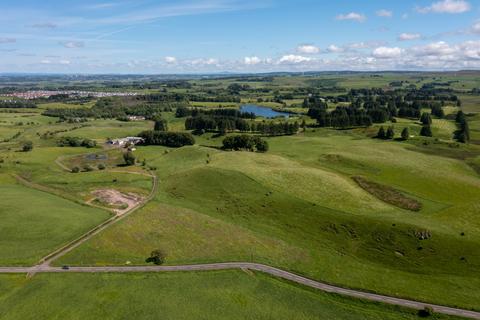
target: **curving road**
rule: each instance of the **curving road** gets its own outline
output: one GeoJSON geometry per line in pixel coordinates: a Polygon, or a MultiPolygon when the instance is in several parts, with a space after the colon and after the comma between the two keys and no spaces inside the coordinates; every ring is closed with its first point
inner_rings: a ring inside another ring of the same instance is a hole
{"type": "Polygon", "coordinates": [[[480,312],[466,310],[403,299],[338,287],[313,280],[276,268],[261,264],[241,262],[235,262],[231,263],[220,263],[191,265],[169,266],[122,266],[100,267],[71,267],[67,270],[58,267],[54,267],[44,264],[31,267],[0,267],[0,273],[78,273],[139,272],[163,272],[186,271],[206,271],[236,269],[246,269],[261,272],[300,284],[327,292],[357,298],[410,308],[419,310],[428,307],[432,308],[434,312],[450,315],[464,317],[474,319],[480,319],[480,312]]]}

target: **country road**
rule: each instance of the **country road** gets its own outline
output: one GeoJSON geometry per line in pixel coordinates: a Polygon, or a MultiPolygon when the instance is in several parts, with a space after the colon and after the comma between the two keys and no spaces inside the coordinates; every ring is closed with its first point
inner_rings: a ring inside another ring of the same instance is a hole
{"type": "Polygon", "coordinates": [[[32,267],[0,267],[0,273],[28,273],[32,274],[37,273],[104,273],[115,272],[124,273],[147,272],[163,272],[186,271],[207,271],[237,269],[246,269],[261,272],[326,292],[331,293],[378,302],[419,310],[428,307],[432,308],[434,312],[450,315],[464,317],[474,319],[480,319],[480,312],[466,310],[397,298],[365,292],[334,286],[313,280],[279,269],[262,264],[241,262],[235,262],[231,263],[221,263],[190,265],[170,266],[122,266],[100,267],[71,267],[67,270],[57,267],[53,267],[46,265],[39,265],[32,267]]]}

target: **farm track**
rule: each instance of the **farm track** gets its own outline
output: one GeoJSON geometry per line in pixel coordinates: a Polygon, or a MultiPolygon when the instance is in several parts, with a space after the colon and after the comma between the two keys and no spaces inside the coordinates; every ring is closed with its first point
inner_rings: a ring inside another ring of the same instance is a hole
{"type": "MultiPolygon", "coordinates": [[[[105,221],[76,239],[58,249],[41,259],[37,265],[30,267],[0,267],[0,274],[12,274],[25,273],[31,276],[37,273],[134,273],[157,272],[189,272],[224,270],[240,269],[260,272],[305,286],[326,292],[376,302],[384,303],[412,309],[421,310],[428,307],[437,313],[474,319],[480,319],[480,312],[427,303],[372,293],[339,287],[314,280],[283,270],[263,264],[244,262],[233,262],[189,265],[167,266],[116,266],[94,267],[71,267],[65,268],[49,266],[52,262],[84,243],[97,234],[141,208],[153,199],[158,189],[158,179],[156,175],[137,172],[124,172],[128,173],[150,176],[153,180],[153,186],[149,195],[137,206],[120,216],[115,216],[105,221]]],[[[15,175],[19,182],[33,188],[52,193],[50,188],[35,184],[19,176],[15,175]]],[[[57,158],[56,164],[66,170],[65,166],[57,158]]]]}

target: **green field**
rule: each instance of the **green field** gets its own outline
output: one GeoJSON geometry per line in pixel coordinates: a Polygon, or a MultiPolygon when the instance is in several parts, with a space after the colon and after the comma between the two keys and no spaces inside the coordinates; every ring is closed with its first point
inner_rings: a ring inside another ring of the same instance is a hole
{"type": "MultiPolygon", "coordinates": [[[[31,279],[27,279],[23,276],[0,276],[0,318],[7,320],[14,319],[134,319],[236,319],[363,319],[367,320],[406,319],[418,319],[414,312],[398,308],[355,300],[313,291],[256,273],[237,271],[221,271],[223,272],[156,274],[56,274],[52,275],[40,274],[31,279]]],[[[454,319],[453,317],[435,316],[431,319],[454,319]]]]}
{"type": "Polygon", "coordinates": [[[53,195],[17,184],[13,178],[0,175],[1,182],[0,189],[2,196],[0,211],[1,228],[0,237],[0,265],[6,266],[13,265],[31,265],[47,254],[79,236],[108,218],[109,214],[105,211],[80,205],[53,195]]]}

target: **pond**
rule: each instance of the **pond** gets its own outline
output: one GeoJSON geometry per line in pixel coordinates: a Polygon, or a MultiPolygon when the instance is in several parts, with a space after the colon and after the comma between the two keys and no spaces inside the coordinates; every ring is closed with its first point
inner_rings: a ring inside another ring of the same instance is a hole
{"type": "Polygon", "coordinates": [[[273,108],[265,107],[251,104],[248,104],[241,106],[240,111],[245,112],[253,113],[257,116],[259,117],[272,118],[283,116],[287,118],[291,115],[290,114],[285,112],[279,112],[272,109],[273,108]]]}

